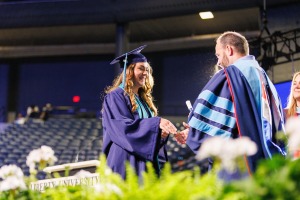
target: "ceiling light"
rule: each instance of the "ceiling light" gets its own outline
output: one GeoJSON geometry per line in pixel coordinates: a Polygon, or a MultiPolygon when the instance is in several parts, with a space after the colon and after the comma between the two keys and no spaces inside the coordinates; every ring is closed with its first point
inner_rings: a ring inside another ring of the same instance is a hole
{"type": "Polygon", "coordinates": [[[213,15],[212,12],[208,11],[206,12],[199,12],[199,14],[202,20],[203,19],[211,19],[215,17],[213,15]]]}

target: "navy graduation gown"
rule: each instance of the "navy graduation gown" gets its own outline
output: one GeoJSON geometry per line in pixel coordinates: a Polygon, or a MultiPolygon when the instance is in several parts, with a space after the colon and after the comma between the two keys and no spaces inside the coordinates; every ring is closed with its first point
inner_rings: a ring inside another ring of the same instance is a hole
{"type": "Polygon", "coordinates": [[[280,141],[277,141],[275,136],[276,132],[283,129],[283,114],[279,98],[274,86],[268,78],[262,68],[260,68],[252,56],[246,56],[227,68],[220,71],[216,74],[212,78],[203,89],[194,104],[193,109],[189,117],[189,124],[191,127],[187,141],[188,146],[195,152],[199,149],[202,143],[206,138],[214,136],[229,137],[235,138],[243,136],[246,136],[256,143],[258,151],[255,155],[247,157],[246,163],[250,171],[255,171],[258,161],[263,158],[271,158],[273,154],[277,153],[285,155],[284,146],[280,141]]]}
{"type": "Polygon", "coordinates": [[[127,160],[135,169],[137,174],[140,176],[142,172],[146,170],[146,162],[149,161],[153,163],[155,169],[159,174],[159,168],[161,164],[167,161],[167,156],[165,146],[167,139],[161,139],[161,131],[159,127],[160,121],[160,117],[140,118],[139,113],[136,111],[132,114],[132,106],[128,95],[125,95],[124,89],[118,88],[106,95],[103,104],[102,118],[103,130],[103,152],[107,158],[107,165],[115,172],[120,174],[124,179],[126,178],[125,163],[127,160]]]}

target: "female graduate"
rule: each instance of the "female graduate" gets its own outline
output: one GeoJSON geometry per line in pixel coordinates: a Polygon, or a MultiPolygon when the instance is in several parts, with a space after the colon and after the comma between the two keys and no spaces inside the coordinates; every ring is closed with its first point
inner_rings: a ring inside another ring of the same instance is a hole
{"type": "Polygon", "coordinates": [[[168,120],[157,116],[157,109],[153,103],[153,99],[151,94],[154,83],[152,75],[152,69],[145,56],[140,53],[146,45],[140,47],[114,59],[110,64],[114,64],[119,62],[124,69],[122,73],[113,81],[113,85],[106,88],[106,95],[104,99],[102,113],[103,137],[103,152],[107,158],[107,165],[115,172],[120,174],[124,180],[126,177],[125,164],[127,160],[135,170],[138,176],[141,177],[141,173],[146,170],[146,162],[151,162],[159,175],[160,168],[163,163],[167,161],[167,152],[165,147],[167,142],[168,136],[171,133],[175,134],[177,130],[175,126],[168,120]]]}
{"type": "Polygon", "coordinates": [[[293,76],[293,77],[291,85],[290,94],[289,94],[287,107],[285,109],[286,119],[290,118],[291,117],[300,116],[300,72],[296,72],[293,76]]]}

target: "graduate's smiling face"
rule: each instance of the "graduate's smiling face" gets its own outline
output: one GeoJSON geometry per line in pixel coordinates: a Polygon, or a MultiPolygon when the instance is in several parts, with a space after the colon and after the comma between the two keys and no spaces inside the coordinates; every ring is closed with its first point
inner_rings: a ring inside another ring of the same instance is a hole
{"type": "Polygon", "coordinates": [[[300,101],[300,74],[298,75],[294,78],[293,84],[292,82],[293,86],[292,84],[293,97],[298,101],[300,101]]]}
{"type": "Polygon", "coordinates": [[[146,80],[149,75],[150,69],[149,64],[146,62],[139,62],[135,64],[134,71],[133,79],[134,87],[139,88],[145,86],[146,80]]]}

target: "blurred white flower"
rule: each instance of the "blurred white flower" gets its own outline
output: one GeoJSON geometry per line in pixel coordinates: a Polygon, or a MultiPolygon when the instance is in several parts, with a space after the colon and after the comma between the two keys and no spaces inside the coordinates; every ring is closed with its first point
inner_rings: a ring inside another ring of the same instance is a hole
{"type": "Polygon", "coordinates": [[[294,152],[300,149],[300,133],[298,134],[292,134],[289,136],[288,147],[288,151],[290,152],[294,152]]]}
{"type": "Polygon", "coordinates": [[[81,170],[74,175],[74,176],[78,178],[84,178],[92,176],[93,174],[85,170],[81,170]]]}
{"type": "Polygon", "coordinates": [[[257,148],[256,144],[247,137],[243,137],[236,139],[217,137],[212,137],[203,142],[203,143],[196,156],[196,159],[201,160],[202,160],[209,157],[216,157],[220,158],[223,169],[224,168],[229,171],[235,170],[236,166],[236,159],[239,157],[246,155],[248,156],[253,155],[257,152],[257,148]]]}
{"type": "Polygon", "coordinates": [[[29,165],[30,169],[33,165],[34,167],[36,162],[37,164],[41,159],[40,151],[37,149],[33,150],[32,150],[27,157],[26,163],[28,167],[29,165]]]}
{"type": "Polygon", "coordinates": [[[228,171],[229,172],[234,172],[235,168],[236,170],[236,165],[237,165],[234,159],[227,158],[223,158],[222,161],[222,167],[228,171]]]}
{"type": "Polygon", "coordinates": [[[95,184],[94,187],[96,192],[99,193],[107,193],[105,192],[111,193],[111,192],[116,194],[120,196],[121,195],[123,194],[120,188],[114,184],[110,183],[104,183],[106,184],[97,183],[99,184],[95,184]]]}
{"type": "Polygon", "coordinates": [[[106,169],[105,167],[105,175],[107,176],[112,174],[113,173],[111,169],[112,168],[107,167],[106,169]]]}
{"type": "Polygon", "coordinates": [[[216,156],[221,154],[223,149],[222,150],[223,144],[225,141],[229,139],[225,139],[220,137],[212,137],[208,139],[201,145],[201,147],[196,156],[197,159],[200,160],[207,158],[211,156],[216,156]]]}
{"type": "Polygon", "coordinates": [[[300,118],[298,117],[291,117],[290,119],[289,117],[285,125],[286,131],[287,134],[289,135],[300,134],[300,118]]]}
{"type": "Polygon", "coordinates": [[[24,175],[23,174],[22,169],[15,165],[5,165],[0,168],[0,177],[3,179],[5,179],[11,176],[12,176],[22,179],[24,175]]]}
{"type": "Polygon", "coordinates": [[[54,156],[54,152],[51,147],[47,146],[41,146],[41,156],[42,160],[46,161],[48,164],[53,165],[57,160],[58,159],[54,156]]]}
{"type": "Polygon", "coordinates": [[[0,183],[0,191],[4,191],[11,190],[19,189],[23,190],[27,188],[26,187],[24,180],[15,176],[9,176],[0,183]]]}
{"type": "Polygon", "coordinates": [[[55,157],[54,152],[51,147],[47,146],[41,146],[41,148],[39,149],[35,149],[31,151],[27,157],[26,163],[30,168],[30,169],[34,168],[36,163],[39,163],[44,162],[50,165],[53,165],[57,160],[56,155],[55,157]]]}
{"type": "Polygon", "coordinates": [[[287,136],[288,134],[288,150],[294,157],[294,158],[298,158],[298,156],[293,155],[295,152],[299,151],[300,147],[300,118],[298,117],[291,117],[290,119],[289,117],[285,125],[287,136]]]}
{"type": "Polygon", "coordinates": [[[256,154],[257,150],[258,150],[257,147],[256,143],[251,140],[247,137],[240,137],[240,138],[233,140],[235,148],[239,150],[235,152],[239,155],[238,156],[246,155],[250,156],[256,154]]]}

